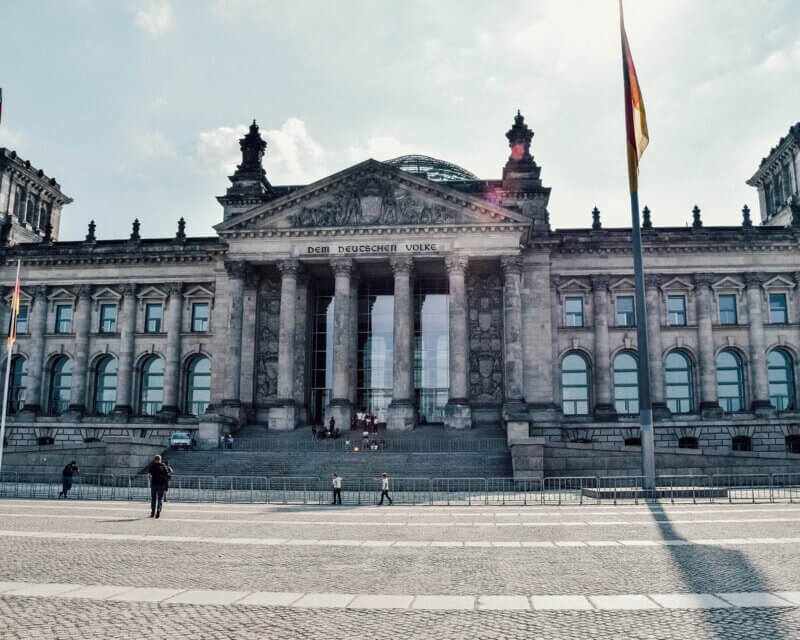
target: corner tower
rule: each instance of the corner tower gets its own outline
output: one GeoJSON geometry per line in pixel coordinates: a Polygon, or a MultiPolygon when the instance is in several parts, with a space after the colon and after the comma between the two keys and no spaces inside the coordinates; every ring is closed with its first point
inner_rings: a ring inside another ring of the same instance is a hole
{"type": "Polygon", "coordinates": [[[248,132],[239,142],[242,155],[242,162],[238,165],[234,174],[228,177],[231,183],[224,196],[220,196],[216,199],[223,207],[225,221],[238,214],[248,210],[271,199],[274,195],[272,187],[267,178],[262,162],[267,144],[261,136],[257,123],[254,119],[248,132]]]}

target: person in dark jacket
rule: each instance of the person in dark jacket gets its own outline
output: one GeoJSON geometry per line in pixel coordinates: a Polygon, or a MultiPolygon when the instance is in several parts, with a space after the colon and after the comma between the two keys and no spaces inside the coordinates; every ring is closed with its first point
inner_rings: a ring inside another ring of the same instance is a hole
{"type": "Polygon", "coordinates": [[[68,497],[68,493],[72,486],[74,474],[81,475],[77,464],[74,460],[67,464],[62,471],[62,490],[58,495],[59,498],[64,497],[65,499],[68,497]]]}
{"type": "Polygon", "coordinates": [[[163,464],[162,460],[160,455],[155,455],[153,462],[147,467],[147,472],[151,480],[151,512],[150,517],[159,518],[161,511],[163,502],[164,494],[168,481],[169,472],[167,466],[163,464]]]}

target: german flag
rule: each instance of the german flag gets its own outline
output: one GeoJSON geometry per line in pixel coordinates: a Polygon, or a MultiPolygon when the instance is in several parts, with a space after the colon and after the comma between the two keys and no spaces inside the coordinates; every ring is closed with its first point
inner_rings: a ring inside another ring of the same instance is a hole
{"type": "Polygon", "coordinates": [[[619,0],[624,88],[628,168],[630,189],[631,193],[638,193],[638,173],[639,161],[649,142],[649,137],[643,100],[624,24],[622,0],[619,0]]]}
{"type": "Polygon", "coordinates": [[[19,273],[20,271],[20,262],[18,262],[16,279],[13,291],[11,305],[11,311],[9,331],[7,341],[7,347],[9,354],[17,337],[16,325],[20,307],[21,285],[19,273]]]}

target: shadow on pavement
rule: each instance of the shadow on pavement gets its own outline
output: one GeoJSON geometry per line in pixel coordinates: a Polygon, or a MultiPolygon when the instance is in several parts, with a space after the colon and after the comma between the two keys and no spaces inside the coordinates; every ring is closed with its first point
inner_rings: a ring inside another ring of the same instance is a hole
{"type": "MultiPolygon", "coordinates": [[[[763,577],[742,552],[722,546],[698,545],[665,545],[681,575],[687,592],[704,594],[713,593],[726,593],[742,591],[753,592],[767,592],[772,591],[763,577]]],[[[789,632],[782,624],[778,616],[759,616],[760,627],[757,637],[772,640],[797,638],[796,632],[789,632]]],[[[658,503],[648,500],[646,503],[659,529],[663,540],[687,540],[680,535],[670,521],[667,513],[658,503]]],[[[731,626],[726,617],[719,615],[719,610],[709,609],[701,609],[706,622],[719,638],[731,638],[731,626]]]]}

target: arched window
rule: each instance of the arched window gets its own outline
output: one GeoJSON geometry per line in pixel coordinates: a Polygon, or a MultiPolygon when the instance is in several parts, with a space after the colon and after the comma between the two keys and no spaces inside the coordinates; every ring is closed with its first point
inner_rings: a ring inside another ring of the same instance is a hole
{"type": "Polygon", "coordinates": [[[17,356],[12,359],[11,366],[8,403],[9,411],[13,413],[19,412],[24,405],[26,384],[27,382],[27,360],[21,356],[17,356]]]}
{"type": "Polygon", "coordinates": [[[632,354],[623,352],[614,357],[613,366],[615,408],[618,414],[627,415],[634,415],[639,413],[638,374],[638,366],[636,358],[632,354]]]}
{"type": "Polygon", "coordinates": [[[744,407],[744,393],[742,364],[740,358],[735,352],[726,349],[719,353],[716,360],[718,399],[721,406],[727,412],[741,411],[744,407]]]}
{"type": "Polygon", "coordinates": [[[156,356],[150,356],[144,362],[141,369],[140,386],[139,411],[140,415],[155,415],[163,407],[164,364],[164,360],[160,357],[156,356]]]}
{"type": "Polygon", "coordinates": [[[699,445],[698,439],[695,437],[688,436],[679,438],[678,448],[694,449],[698,449],[699,445]]]}
{"type": "Polygon", "coordinates": [[[59,356],[52,364],[50,381],[49,412],[53,415],[59,415],[68,409],[71,397],[71,390],[72,362],[67,356],[59,356]]]}
{"type": "Polygon", "coordinates": [[[108,415],[114,410],[116,402],[117,386],[117,363],[116,359],[110,356],[105,356],[98,362],[96,373],[94,406],[95,412],[99,415],[108,415]]]}
{"type": "Polygon", "coordinates": [[[564,415],[585,415],[589,413],[589,394],[588,365],[584,357],[575,353],[570,353],[562,361],[562,406],[564,415]]]}
{"type": "Polygon", "coordinates": [[[741,435],[732,437],[732,442],[731,447],[733,451],[752,451],[752,440],[750,436],[744,435],[741,435]]]}
{"type": "Polygon", "coordinates": [[[666,402],[669,409],[673,414],[690,413],[694,410],[694,403],[691,362],[682,352],[674,351],[667,355],[665,362],[665,374],[666,402]]]}
{"type": "Polygon", "coordinates": [[[211,364],[209,358],[202,356],[196,356],[190,363],[188,369],[187,381],[186,412],[192,415],[200,415],[205,412],[210,400],[211,364]]]}
{"type": "Polygon", "coordinates": [[[768,358],[769,395],[771,404],[779,411],[793,409],[795,404],[795,386],[793,366],[793,361],[790,355],[783,349],[778,348],[769,352],[768,358]]]}

